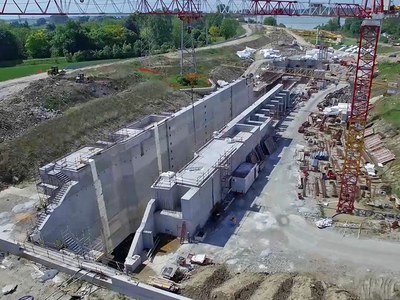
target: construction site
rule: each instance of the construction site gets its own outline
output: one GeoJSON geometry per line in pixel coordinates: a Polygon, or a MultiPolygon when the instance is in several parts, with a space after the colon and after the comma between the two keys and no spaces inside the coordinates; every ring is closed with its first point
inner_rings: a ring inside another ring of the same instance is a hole
{"type": "MultiPolygon", "coordinates": [[[[217,45],[196,49],[189,44],[178,52],[70,71],[54,67],[44,74],[0,85],[0,134],[0,144],[15,145],[2,148],[4,162],[12,166],[7,171],[32,172],[33,166],[37,175],[35,182],[24,182],[15,175],[0,174],[0,180],[11,177],[13,185],[5,185],[0,194],[0,274],[4,299],[325,299],[400,299],[400,267],[398,263],[400,230],[400,196],[397,192],[396,163],[400,152],[378,118],[371,111],[380,96],[374,86],[384,86],[384,94],[397,95],[397,82],[380,83],[378,43],[382,18],[398,13],[398,6],[378,1],[364,4],[339,4],[322,6],[264,1],[250,1],[250,15],[324,16],[357,17],[363,19],[359,44],[353,46],[331,47],[342,38],[326,31],[292,31],[285,28],[245,24],[246,36],[217,45]],[[173,73],[199,74],[208,80],[207,86],[172,87],[169,79],[173,73]],[[29,147],[28,133],[35,137],[35,153],[30,162],[22,162],[19,154],[29,147]],[[319,45],[312,45],[302,37],[316,35],[319,45]],[[62,129],[72,134],[63,140],[58,135],[62,129]],[[88,116],[99,120],[95,125],[88,124],[88,116]],[[48,137],[49,127],[61,129],[48,137]],[[47,136],[49,144],[43,146],[43,136],[47,136]],[[94,131],[78,135],[89,127],[94,131]],[[85,115],[91,105],[91,115],[85,115]]],[[[201,13],[196,6],[167,9],[164,2],[163,14],[175,14],[185,22],[201,13]]],[[[32,14],[32,11],[15,11],[5,4],[1,14],[32,14]]],[[[80,4],[74,3],[65,14],[76,14],[80,4]]],[[[246,14],[243,7],[238,6],[236,14],[246,14]]]]}

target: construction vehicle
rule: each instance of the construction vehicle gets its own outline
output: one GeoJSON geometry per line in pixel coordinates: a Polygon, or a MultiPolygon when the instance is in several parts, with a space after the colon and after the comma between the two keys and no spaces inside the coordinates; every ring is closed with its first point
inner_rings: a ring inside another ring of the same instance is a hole
{"type": "Polygon", "coordinates": [[[62,76],[66,74],[66,71],[63,69],[61,70],[60,71],[58,66],[52,66],[47,72],[48,75],[51,76],[62,76]]]}
{"type": "Polygon", "coordinates": [[[75,82],[78,83],[84,83],[85,81],[85,77],[84,73],[79,73],[77,77],[76,75],[75,82]]]}

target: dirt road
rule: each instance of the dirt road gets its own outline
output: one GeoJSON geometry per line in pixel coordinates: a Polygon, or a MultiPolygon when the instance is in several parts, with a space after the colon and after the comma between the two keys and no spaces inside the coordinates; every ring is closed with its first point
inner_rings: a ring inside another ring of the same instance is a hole
{"type": "Polygon", "coordinates": [[[268,184],[262,191],[262,195],[269,195],[258,199],[261,205],[268,205],[269,209],[275,216],[282,215],[286,215],[289,221],[286,226],[280,226],[283,232],[289,241],[290,245],[299,251],[312,255],[321,256],[346,264],[361,266],[365,268],[399,271],[400,267],[400,263],[397,258],[400,250],[400,244],[386,241],[368,240],[360,240],[353,238],[344,238],[336,232],[328,230],[320,230],[306,222],[302,217],[295,215],[288,215],[287,212],[296,197],[297,171],[293,157],[296,144],[302,142],[303,137],[297,133],[297,129],[306,118],[310,111],[314,110],[316,105],[328,91],[326,91],[320,97],[316,97],[297,113],[295,118],[283,124],[288,126],[282,136],[288,140],[291,140],[291,144],[287,148],[282,151],[280,161],[269,177],[273,180],[273,184],[268,184]],[[286,186],[290,181],[290,187],[286,186]]]}
{"type": "Polygon", "coordinates": [[[308,48],[314,48],[314,46],[310,43],[308,42],[302,37],[293,32],[293,31],[286,28],[284,28],[287,34],[291,35],[292,37],[296,39],[297,43],[301,46],[307,49],[308,48]]]}

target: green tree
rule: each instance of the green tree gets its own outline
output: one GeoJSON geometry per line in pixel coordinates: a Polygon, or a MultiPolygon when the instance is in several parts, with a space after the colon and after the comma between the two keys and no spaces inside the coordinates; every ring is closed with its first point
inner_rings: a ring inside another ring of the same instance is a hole
{"type": "Polygon", "coordinates": [[[113,55],[113,49],[108,45],[107,45],[102,49],[101,54],[101,56],[104,58],[111,58],[113,55]]]}
{"type": "Polygon", "coordinates": [[[49,22],[46,26],[46,30],[50,32],[51,31],[55,31],[56,30],[56,26],[54,24],[50,23],[49,22]]]}
{"type": "Polygon", "coordinates": [[[216,26],[211,26],[209,29],[209,34],[214,38],[219,36],[220,34],[220,29],[216,26]]]}
{"type": "Polygon", "coordinates": [[[171,41],[172,33],[172,17],[168,16],[163,16],[158,15],[154,16],[146,16],[146,26],[141,32],[147,28],[146,34],[148,34],[151,36],[146,38],[151,38],[157,46],[161,46],[163,44],[171,41]]]}
{"type": "Polygon", "coordinates": [[[130,57],[134,55],[132,46],[131,45],[131,44],[124,43],[122,47],[122,55],[125,57],[130,57]]]}
{"type": "Polygon", "coordinates": [[[90,17],[88,16],[80,16],[78,19],[80,23],[85,23],[89,21],[90,17]]]}
{"type": "Polygon", "coordinates": [[[85,53],[82,51],[78,51],[73,54],[72,59],[73,61],[78,62],[85,61],[86,57],[85,58],[85,53]]]}
{"type": "Polygon", "coordinates": [[[64,15],[53,15],[49,17],[49,23],[56,25],[64,24],[68,22],[69,19],[68,16],[64,15]]]}
{"type": "Polygon", "coordinates": [[[266,17],[263,22],[264,25],[275,26],[277,26],[277,22],[276,18],[275,18],[271,16],[270,17],[266,17]]]}
{"type": "Polygon", "coordinates": [[[45,29],[41,29],[33,32],[28,36],[25,46],[27,52],[30,57],[35,58],[43,58],[50,57],[51,52],[50,51],[51,46],[45,29]]]}
{"type": "Polygon", "coordinates": [[[338,18],[331,18],[327,23],[323,25],[317,26],[317,28],[329,31],[339,31],[341,28],[340,22],[338,18]]]}
{"type": "Polygon", "coordinates": [[[17,26],[13,26],[10,24],[6,24],[9,26],[2,26],[2,27],[7,29],[12,32],[12,34],[16,36],[19,46],[22,55],[25,55],[24,46],[28,37],[31,32],[31,28],[26,24],[28,23],[18,23],[18,25],[17,26]]]}
{"type": "Polygon", "coordinates": [[[20,59],[23,57],[22,52],[21,46],[16,36],[10,31],[6,29],[2,28],[0,28],[0,61],[3,61],[20,59]]]}
{"type": "Polygon", "coordinates": [[[222,21],[220,29],[220,34],[226,39],[228,39],[235,36],[238,28],[240,26],[238,22],[238,21],[235,20],[230,18],[226,18],[222,21]]]}
{"type": "Polygon", "coordinates": [[[116,44],[114,44],[112,50],[113,58],[121,58],[122,56],[122,50],[120,46],[116,44]]]}
{"type": "Polygon", "coordinates": [[[360,33],[360,31],[362,20],[354,20],[350,26],[350,29],[349,30],[351,34],[356,35],[358,36],[360,33]]]}
{"type": "Polygon", "coordinates": [[[216,26],[217,27],[221,26],[222,22],[224,18],[225,17],[221,14],[211,14],[213,15],[208,15],[205,17],[205,21],[208,23],[208,27],[216,26]]]}
{"type": "Polygon", "coordinates": [[[137,36],[134,32],[127,29],[120,24],[116,24],[108,23],[106,24],[97,24],[89,28],[89,35],[92,40],[96,46],[97,49],[101,49],[108,45],[113,45],[115,44],[121,47],[125,43],[123,42],[129,43],[133,43],[137,40],[137,36]]]}
{"type": "Polygon", "coordinates": [[[171,33],[172,37],[172,41],[176,49],[181,47],[181,38],[182,22],[179,18],[175,17],[177,18],[173,18],[172,23],[172,31],[171,33]]]}
{"type": "Polygon", "coordinates": [[[127,17],[124,23],[124,27],[129,30],[134,32],[138,37],[140,33],[139,26],[139,22],[137,16],[133,15],[129,15],[128,19],[127,17]]]}
{"type": "Polygon", "coordinates": [[[90,50],[92,45],[91,41],[86,30],[82,26],[79,22],[72,21],[68,21],[65,26],[57,26],[55,34],[52,40],[52,46],[56,49],[61,53],[65,50],[71,53],[74,53],[78,51],[90,50]]]}
{"type": "Polygon", "coordinates": [[[47,21],[45,18],[39,18],[38,20],[37,18],[36,25],[37,26],[42,26],[46,25],[47,21]]]}

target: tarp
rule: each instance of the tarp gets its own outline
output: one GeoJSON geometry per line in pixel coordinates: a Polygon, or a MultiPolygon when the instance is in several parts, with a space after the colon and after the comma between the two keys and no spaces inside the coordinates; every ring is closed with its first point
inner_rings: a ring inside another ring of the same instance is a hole
{"type": "Polygon", "coordinates": [[[364,166],[367,171],[367,173],[371,176],[375,176],[376,174],[375,168],[374,164],[368,163],[364,166]]]}
{"type": "Polygon", "coordinates": [[[191,259],[191,262],[195,263],[202,264],[205,262],[206,256],[205,254],[196,254],[198,255],[194,255],[191,259]]]}
{"type": "Polygon", "coordinates": [[[239,57],[245,59],[250,57],[250,56],[256,52],[256,50],[252,48],[248,47],[245,48],[245,49],[241,51],[237,51],[236,54],[239,57]]]}
{"type": "Polygon", "coordinates": [[[331,227],[333,224],[333,220],[331,218],[327,218],[325,219],[321,219],[315,222],[316,226],[320,229],[327,228],[327,227],[331,227]]]}
{"type": "Polygon", "coordinates": [[[340,114],[347,114],[349,110],[350,112],[351,106],[346,103],[339,103],[335,106],[327,107],[322,112],[326,115],[332,116],[336,116],[340,114]]]}

